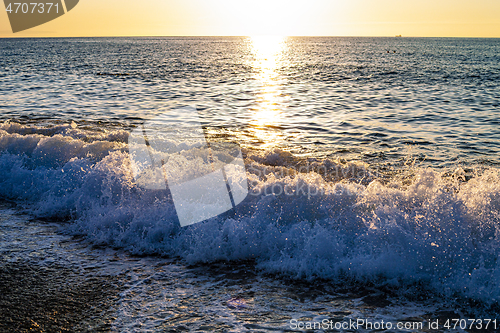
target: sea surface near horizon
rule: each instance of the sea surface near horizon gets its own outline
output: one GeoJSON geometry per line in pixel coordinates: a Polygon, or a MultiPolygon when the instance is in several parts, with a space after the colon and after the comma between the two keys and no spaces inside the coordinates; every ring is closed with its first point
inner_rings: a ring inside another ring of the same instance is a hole
{"type": "Polygon", "coordinates": [[[305,37],[150,37],[146,38],[88,38],[0,39],[0,198],[16,205],[16,209],[0,207],[0,250],[2,265],[23,262],[39,267],[67,264],[85,276],[96,274],[118,277],[125,288],[115,308],[113,331],[154,331],[173,329],[235,331],[256,330],[283,331],[289,328],[289,320],[302,318],[346,320],[365,317],[395,321],[414,318],[423,321],[448,315],[498,314],[500,299],[500,110],[500,39],[305,37]],[[186,106],[196,107],[208,139],[240,143],[248,175],[249,195],[237,208],[201,223],[181,229],[169,191],[147,191],[136,183],[129,164],[128,135],[134,128],[165,113],[187,123],[197,120],[184,112],[186,106]]]}
{"type": "Polygon", "coordinates": [[[197,38],[178,37],[174,38],[84,38],[0,39],[0,101],[0,120],[40,122],[88,122],[90,126],[113,124],[129,128],[164,112],[189,105],[198,109],[205,126],[217,131],[224,127],[226,135],[234,135],[240,142],[257,147],[281,147],[300,154],[322,154],[360,160],[373,164],[402,159],[410,153],[434,167],[453,167],[461,163],[495,165],[500,164],[498,111],[500,106],[500,39],[420,38],[349,38],[215,37],[197,38]]]}

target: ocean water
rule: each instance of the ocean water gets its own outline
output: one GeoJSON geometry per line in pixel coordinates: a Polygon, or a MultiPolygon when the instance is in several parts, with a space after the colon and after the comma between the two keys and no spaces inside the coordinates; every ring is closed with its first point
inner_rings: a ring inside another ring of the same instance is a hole
{"type": "MultiPolygon", "coordinates": [[[[344,318],[367,315],[353,296],[350,305],[331,305],[313,315],[307,309],[316,306],[316,298],[295,305],[296,296],[285,296],[277,315],[258,323],[244,316],[247,307],[271,314],[281,289],[270,287],[289,279],[298,283],[375,287],[390,291],[397,304],[425,295],[449,305],[471,303],[468,311],[496,311],[500,301],[500,126],[500,40],[494,39],[232,37],[228,38],[87,38],[65,39],[0,39],[0,197],[16,204],[18,210],[35,218],[58,222],[58,236],[78,236],[79,241],[148,258],[139,277],[129,274],[130,281],[149,281],[130,294],[124,293],[115,328],[119,331],[159,330],[175,326],[183,310],[194,306],[187,299],[204,295],[203,313],[230,317],[230,326],[213,326],[214,330],[283,330],[288,319],[344,311],[344,318]],[[198,110],[206,134],[210,141],[229,141],[241,144],[249,183],[249,196],[240,206],[222,215],[186,228],[181,228],[169,192],[143,190],[134,180],[127,145],[129,132],[144,122],[166,112],[188,122],[193,120],[179,109],[190,105],[198,110]],[[247,271],[252,282],[241,282],[239,274],[218,290],[216,266],[225,261],[238,272],[247,271]],[[151,310],[140,309],[141,301],[151,305],[151,310]],[[172,279],[182,281],[163,290],[172,279]],[[266,300],[265,290],[274,290],[266,300]],[[221,302],[210,303],[210,296],[221,302]]],[[[430,313],[411,302],[405,309],[417,316],[430,313]]],[[[187,329],[198,329],[209,322],[197,323],[191,315],[187,329]]],[[[126,267],[131,258],[116,259],[126,267]]],[[[401,310],[392,309],[394,321],[401,310]]]]}

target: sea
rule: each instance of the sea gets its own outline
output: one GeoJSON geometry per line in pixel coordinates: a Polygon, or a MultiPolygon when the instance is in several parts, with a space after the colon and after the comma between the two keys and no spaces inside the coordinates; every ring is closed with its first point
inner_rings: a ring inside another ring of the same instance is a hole
{"type": "MultiPolygon", "coordinates": [[[[0,38],[0,265],[24,264],[36,269],[63,265],[85,279],[112,277],[120,290],[109,310],[108,332],[301,332],[305,330],[323,332],[453,332],[496,331],[500,326],[500,39],[309,37],[254,36],[247,37],[0,38]],[[240,146],[248,180],[248,196],[228,212],[182,228],[169,191],[155,191],[139,186],[130,164],[129,135],[149,121],[168,113],[180,122],[193,123],[193,115],[184,110],[194,108],[208,142],[231,142],[240,146]],[[487,329],[477,320],[496,319],[487,329]]],[[[96,329],[96,322],[88,321],[86,331],[96,329]]]]}

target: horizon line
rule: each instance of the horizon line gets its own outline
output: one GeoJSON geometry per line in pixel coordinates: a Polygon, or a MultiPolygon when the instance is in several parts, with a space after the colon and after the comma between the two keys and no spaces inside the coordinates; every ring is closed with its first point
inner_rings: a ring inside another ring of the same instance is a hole
{"type": "Polygon", "coordinates": [[[177,38],[181,37],[192,38],[219,38],[224,37],[231,38],[262,37],[268,37],[277,36],[295,38],[458,38],[481,39],[500,39],[500,36],[496,37],[474,36],[403,36],[399,35],[385,36],[350,35],[340,36],[342,35],[262,35],[257,34],[253,35],[130,35],[88,36],[0,36],[0,39],[23,38],[151,38],[155,37],[160,38],[177,38]]]}

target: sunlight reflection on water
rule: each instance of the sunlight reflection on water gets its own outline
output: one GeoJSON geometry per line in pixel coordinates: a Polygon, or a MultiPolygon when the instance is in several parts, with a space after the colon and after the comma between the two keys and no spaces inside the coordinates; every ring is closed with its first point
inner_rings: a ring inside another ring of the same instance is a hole
{"type": "Polygon", "coordinates": [[[253,111],[252,119],[250,123],[254,135],[265,143],[260,147],[265,148],[279,144],[283,139],[283,135],[279,128],[282,122],[282,103],[284,98],[280,86],[280,80],[278,71],[282,61],[282,55],[286,48],[286,37],[276,36],[260,36],[251,38],[250,46],[254,55],[254,60],[251,65],[256,70],[256,78],[261,86],[256,107],[253,111]]]}

